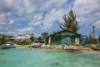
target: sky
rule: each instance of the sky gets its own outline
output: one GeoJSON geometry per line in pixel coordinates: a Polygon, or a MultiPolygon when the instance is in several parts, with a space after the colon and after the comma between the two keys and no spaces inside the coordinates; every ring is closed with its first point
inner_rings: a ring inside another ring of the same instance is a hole
{"type": "Polygon", "coordinates": [[[46,32],[51,33],[54,31],[58,31],[61,30],[58,23],[64,23],[63,16],[65,13],[68,16],[69,11],[72,10],[76,14],[76,18],[78,22],[81,27],[78,31],[79,34],[89,35],[92,31],[92,26],[95,26],[95,33],[97,37],[98,33],[98,32],[100,28],[100,0],[0,0],[0,33],[4,33],[12,35],[25,34],[35,33],[33,34],[36,36],[40,36],[42,32],[46,32]]]}

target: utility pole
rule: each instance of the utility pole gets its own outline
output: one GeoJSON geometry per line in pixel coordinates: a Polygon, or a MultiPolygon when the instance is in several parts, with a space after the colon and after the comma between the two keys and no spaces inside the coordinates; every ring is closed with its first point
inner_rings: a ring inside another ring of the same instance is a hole
{"type": "Polygon", "coordinates": [[[95,26],[92,26],[93,30],[93,36],[95,39],[95,26]]]}
{"type": "Polygon", "coordinates": [[[98,30],[98,44],[100,44],[100,34],[98,30]]]}

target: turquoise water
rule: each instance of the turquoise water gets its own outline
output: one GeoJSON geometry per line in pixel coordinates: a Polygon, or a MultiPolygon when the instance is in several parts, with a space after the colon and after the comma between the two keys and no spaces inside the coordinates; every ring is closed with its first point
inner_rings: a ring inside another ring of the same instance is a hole
{"type": "Polygon", "coordinates": [[[58,50],[54,50],[42,49],[38,49],[22,48],[11,48],[13,49],[9,49],[1,50],[0,48],[0,67],[100,67],[100,52],[69,52],[58,50]]]}

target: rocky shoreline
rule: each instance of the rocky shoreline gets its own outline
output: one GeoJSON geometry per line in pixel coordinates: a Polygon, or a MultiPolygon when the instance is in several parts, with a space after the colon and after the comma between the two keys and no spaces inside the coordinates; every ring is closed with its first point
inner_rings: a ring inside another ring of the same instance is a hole
{"type": "Polygon", "coordinates": [[[38,48],[51,49],[57,49],[69,51],[86,51],[84,50],[89,51],[94,50],[92,48],[96,47],[96,45],[84,45],[86,46],[80,45],[50,45],[38,43],[33,43],[35,44],[31,44],[31,45],[27,47],[32,48],[38,48]]]}
{"type": "Polygon", "coordinates": [[[91,48],[96,48],[98,46],[93,44],[79,45],[49,45],[41,43],[32,43],[34,44],[24,46],[22,45],[16,45],[16,47],[23,48],[38,48],[42,49],[40,48],[47,49],[55,49],[60,50],[71,51],[75,52],[76,51],[95,51],[95,50],[91,48]]]}

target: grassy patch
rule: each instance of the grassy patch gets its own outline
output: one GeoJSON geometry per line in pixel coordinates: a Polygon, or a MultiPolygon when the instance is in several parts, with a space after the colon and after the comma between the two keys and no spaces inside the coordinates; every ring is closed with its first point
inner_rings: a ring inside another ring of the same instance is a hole
{"type": "Polygon", "coordinates": [[[19,41],[15,43],[18,45],[30,45],[32,42],[24,40],[23,41],[19,41]]]}

